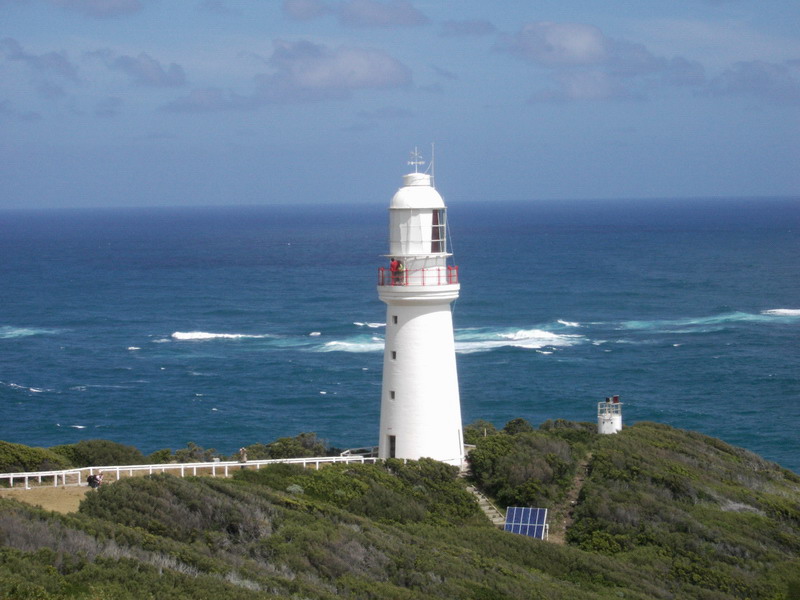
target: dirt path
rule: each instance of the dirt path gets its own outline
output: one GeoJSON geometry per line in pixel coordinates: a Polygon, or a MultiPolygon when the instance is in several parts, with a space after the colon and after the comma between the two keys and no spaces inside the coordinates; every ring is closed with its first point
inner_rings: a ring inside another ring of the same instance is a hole
{"type": "Polygon", "coordinates": [[[574,477],[570,488],[563,502],[551,509],[552,518],[548,538],[549,541],[560,545],[566,544],[566,531],[574,521],[573,516],[577,501],[588,474],[588,466],[593,454],[590,451],[578,464],[576,468],[576,473],[574,477]]]}
{"type": "Polygon", "coordinates": [[[65,514],[77,511],[80,502],[91,489],[86,486],[62,486],[58,487],[42,486],[29,489],[0,489],[0,498],[10,498],[49,510],[65,514]]]}

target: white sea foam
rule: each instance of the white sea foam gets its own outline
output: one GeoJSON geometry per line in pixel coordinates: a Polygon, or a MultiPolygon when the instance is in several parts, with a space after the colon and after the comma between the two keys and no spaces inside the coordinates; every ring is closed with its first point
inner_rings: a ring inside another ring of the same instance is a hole
{"type": "Polygon", "coordinates": [[[562,325],[568,327],[580,327],[580,323],[578,322],[573,322],[559,319],[557,322],[562,325]]]}
{"type": "Polygon", "coordinates": [[[222,333],[216,333],[197,331],[193,331],[191,332],[175,332],[171,334],[172,340],[185,341],[203,341],[219,339],[261,339],[270,337],[272,336],[266,335],[240,334],[222,333]]]}
{"type": "Polygon", "coordinates": [[[317,337],[321,335],[321,332],[317,331],[313,331],[308,334],[310,338],[311,337],[317,337]]]}
{"type": "Polygon", "coordinates": [[[385,323],[371,322],[354,322],[353,324],[359,327],[376,328],[385,327],[385,323]]]}
{"type": "Polygon", "coordinates": [[[132,351],[142,350],[141,349],[140,347],[132,346],[131,346],[127,348],[127,350],[132,351]]]}
{"type": "Polygon", "coordinates": [[[40,335],[56,334],[60,332],[54,329],[34,328],[28,328],[8,326],[0,326],[0,339],[10,339],[40,335]]]}
{"type": "Polygon", "coordinates": [[[620,324],[620,329],[633,330],[651,330],[664,333],[684,333],[707,332],[718,330],[734,323],[749,323],[768,322],[774,316],[800,316],[800,310],[788,309],[775,309],[767,311],[763,311],[759,314],[740,312],[731,312],[705,317],[670,319],[642,321],[637,320],[627,321],[620,324]]]}
{"type": "Polygon", "coordinates": [[[323,346],[317,348],[317,351],[328,352],[349,352],[353,353],[374,352],[382,351],[384,347],[384,341],[379,338],[364,339],[364,338],[355,337],[350,340],[326,342],[323,346]]]}
{"type": "Polygon", "coordinates": [[[779,316],[800,317],[800,309],[790,309],[783,308],[779,309],[774,309],[766,310],[762,311],[761,315],[775,316],[779,316]]]}
{"type": "Polygon", "coordinates": [[[70,425],[69,427],[77,429],[84,429],[87,427],[84,425],[70,425]]]}
{"type": "Polygon", "coordinates": [[[34,393],[41,393],[54,390],[50,390],[42,388],[30,387],[18,384],[11,382],[4,382],[0,381],[0,385],[2,385],[12,389],[24,391],[34,393]]]}
{"type": "Polygon", "coordinates": [[[504,347],[512,347],[537,350],[544,348],[569,347],[581,343],[586,340],[583,336],[574,334],[559,334],[540,329],[518,330],[513,331],[505,330],[479,330],[473,329],[456,332],[456,351],[463,354],[488,351],[504,347]]]}

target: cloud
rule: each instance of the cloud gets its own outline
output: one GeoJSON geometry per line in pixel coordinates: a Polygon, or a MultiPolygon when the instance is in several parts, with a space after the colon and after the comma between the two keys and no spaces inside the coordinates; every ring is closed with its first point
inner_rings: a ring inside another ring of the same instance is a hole
{"type": "Polygon", "coordinates": [[[306,41],[291,42],[282,40],[275,40],[273,53],[266,62],[273,72],[255,75],[255,87],[252,94],[244,96],[218,88],[199,89],[165,106],[164,110],[182,112],[250,109],[269,104],[309,102],[347,98],[355,91],[366,89],[390,89],[410,85],[413,80],[410,69],[383,51],[375,49],[343,46],[332,48],[306,41]]]}
{"type": "Polygon", "coordinates": [[[435,65],[430,65],[432,69],[439,77],[450,80],[458,80],[459,76],[453,72],[435,65]]]}
{"type": "Polygon", "coordinates": [[[556,23],[544,21],[526,24],[517,34],[502,37],[497,48],[547,70],[556,87],[534,93],[532,101],[554,101],[645,98],[649,90],[659,86],[701,86],[706,82],[705,70],[699,63],[680,57],[668,58],[654,55],[642,44],[610,38],[595,26],[578,23],[556,23]]]}
{"type": "Polygon", "coordinates": [[[16,110],[9,100],[0,100],[0,116],[5,115],[23,121],[31,122],[41,120],[42,117],[40,113],[34,111],[22,112],[16,110]]]}
{"type": "Polygon", "coordinates": [[[359,111],[358,116],[369,119],[382,120],[394,120],[410,118],[414,117],[414,113],[406,109],[399,107],[389,106],[391,107],[384,107],[369,111],[359,111]]]}
{"type": "Polygon", "coordinates": [[[771,63],[763,61],[750,61],[748,62],[738,62],[710,82],[708,90],[710,94],[720,96],[746,96],[774,101],[779,103],[800,104],[800,61],[787,61],[783,63],[771,63]]]}
{"type": "Polygon", "coordinates": [[[310,20],[331,12],[332,10],[324,0],[283,0],[282,9],[286,15],[295,20],[305,21],[310,20]]]}
{"type": "Polygon", "coordinates": [[[496,27],[488,21],[482,20],[450,20],[442,23],[442,35],[447,36],[473,36],[491,34],[496,31],[496,27]]]}
{"type": "Polygon", "coordinates": [[[163,106],[162,109],[168,112],[210,112],[217,111],[251,109],[259,105],[254,99],[238,95],[228,90],[212,87],[192,90],[189,94],[163,106]]]}
{"type": "Polygon", "coordinates": [[[348,0],[340,5],[337,12],[342,22],[349,25],[364,27],[388,27],[421,25],[427,23],[428,19],[409,2],[405,0],[390,0],[386,2],[379,2],[375,0],[348,0]]]}
{"type": "Polygon", "coordinates": [[[607,61],[609,54],[609,42],[598,27],[576,23],[535,22],[527,24],[517,33],[506,41],[506,50],[527,61],[545,66],[584,65],[595,65],[607,61]]]}
{"type": "Polygon", "coordinates": [[[139,12],[142,8],[142,3],[138,0],[49,0],[52,4],[62,7],[67,10],[78,12],[89,16],[101,18],[112,17],[139,12]]]}
{"type": "Polygon", "coordinates": [[[310,20],[328,14],[335,15],[343,25],[357,27],[381,27],[388,28],[402,26],[413,26],[422,25],[428,23],[428,18],[407,0],[346,0],[339,2],[326,2],[322,0],[284,0],[282,7],[283,11],[289,17],[296,20],[310,20]]]}
{"type": "Polygon", "coordinates": [[[237,15],[241,13],[237,10],[231,8],[220,0],[203,0],[197,7],[202,11],[220,15],[237,15]]]}
{"type": "Polygon", "coordinates": [[[621,85],[619,81],[604,71],[597,69],[566,71],[555,74],[554,79],[558,84],[555,89],[545,90],[533,94],[529,101],[534,102],[555,102],[573,100],[599,100],[633,98],[633,94],[621,85]]]}
{"type": "Polygon", "coordinates": [[[0,56],[11,61],[20,61],[36,72],[57,75],[67,80],[75,82],[79,81],[77,69],[67,57],[65,53],[50,52],[41,54],[35,54],[24,51],[18,41],[12,38],[5,38],[0,41],[0,56]]]}
{"type": "Polygon", "coordinates": [[[122,99],[117,97],[109,97],[100,101],[96,104],[94,112],[95,116],[104,117],[112,117],[119,114],[119,110],[123,103],[122,99]]]}
{"type": "Polygon", "coordinates": [[[333,49],[306,41],[292,42],[277,40],[274,44],[274,52],[267,63],[275,69],[273,74],[257,76],[259,95],[266,102],[309,101],[346,97],[355,89],[387,89],[409,85],[412,79],[410,69],[383,51],[369,48],[341,47],[333,49]]]}
{"type": "Polygon", "coordinates": [[[138,57],[120,56],[109,63],[110,67],[124,72],[131,77],[134,82],[140,85],[159,87],[178,87],[185,84],[185,74],[181,66],[173,63],[166,69],[156,60],[145,53],[140,53],[138,57]]]}

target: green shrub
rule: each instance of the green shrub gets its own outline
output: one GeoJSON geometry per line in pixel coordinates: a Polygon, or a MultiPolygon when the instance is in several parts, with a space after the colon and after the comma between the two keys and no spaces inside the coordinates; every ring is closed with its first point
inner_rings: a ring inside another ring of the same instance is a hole
{"type": "Polygon", "coordinates": [[[484,420],[478,420],[466,426],[463,429],[464,440],[466,444],[476,444],[479,439],[497,434],[498,432],[496,428],[491,422],[484,420]]]}
{"type": "Polygon", "coordinates": [[[0,472],[17,472],[40,471],[59,470],[71,467],[70,461],[64,456],[47,449],[30,447],[20,444],[0,441],[0,472]]]}
{"type": "Polygon", "coordinates": [[[96,439],[94,440],[83,440],[75,444],[63,445],[52,447],[50,450],[64,457],[75,467],[80,467],[118,465],[133,465],[146,463],[145,457],[139,450],[132,446],[128,446],[107,440],[96,439]]]}

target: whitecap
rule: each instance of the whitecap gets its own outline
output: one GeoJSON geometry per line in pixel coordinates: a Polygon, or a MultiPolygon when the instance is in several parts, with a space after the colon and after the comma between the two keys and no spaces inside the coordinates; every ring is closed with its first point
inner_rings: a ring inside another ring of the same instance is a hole
{"type": "Polygon", "coordinates": [[[0,326],[0,339],[11,339],[39,335],[58,334],[59,330],[40,328],[31,328],[7,326],[0,326]]]}
{"type": "Polygon", "coordinates": [[[557,322],[558,323],[564,326],[569,327],[580,327],[580,323],[578,322],[572,322],[559,319],[557,322]]]}
{"type": "Polygon", "coordinates": [[[352,323],[358,327],[376,328],[385,327],[385,323],[373,322],[354,322],[352,323]]]}
{"type": "Polygon", "coordinates": [[[42,393],[48,391],[54,391],[49,389],[30,387],[18,384],[12,382],[8,382],[8,383],[0,381],[0,384],[12,389],[30,392],[33,393],[42,393]]]}
{"type": "Polygon", "coordinates": [[[374,338],[367,340],[353,338],[352,340],[342,341],[338,340],[329,342],[320,347],[316,348],[316,351],[327,352],[348,352],[353,353],[378,352],[384,350],[384,344],[383,340],[374,338]]]}
{"type": "Polygon", "coordinates": [[[520,330],[486,330],[473,329],[456,332],[456,351],[463,354],[493,350],[504,347],[512,347],[537,350],[547,347],[568,347],[585,341],[584,336],[572,334],[559,334],[540,329],[520,330]]]}
{"type": "Polygon", "coordinates": [[[141,349],[140,347],[133,346],[129,346],[127,349],[127,350],[132,351],[142,350],[141,349]]]}
{"type": "Polygon", "coordinates": [[[762,315],[775,316],[783,316],[796,317],[800,316],[800,309],[788,309],[782,308],[780,309],[775,309],[765,310],[761,312],[762,315]]]}
{"type": "Polygon", "coordinates": [[[317,337],[321,335],[321,332],[317,331],[313,331],[308,334],[310,338],[311,337],[317,337]]]}
{"type": "Polygon", "coordinates": [[[190,332],[173,332],[171,335],[172,339],[180,341],[204,341],[218,339],[261,339],[271,337],[267,335],[241,334],[223,333],[217,333],[198,331],[194,331],[190,332]]]}
{"type": "Polygon", "coordinates": [[[84,429],[87,427],[84,425],[71,425],[68,427],[72,428],[79,429],[84,429]]]}
{"type": "Polygon", "coordinates": [[[698,333],[717,331],[732,323],[749,322],[762,322],[766,321],[765,313],[757,314],[738,312],[730,312],[721,314],[704,317],[669,319],[644,321],[636,320],[622,322],[618,328],[628,330],[651,330],[664,333],[698,333]]]}

